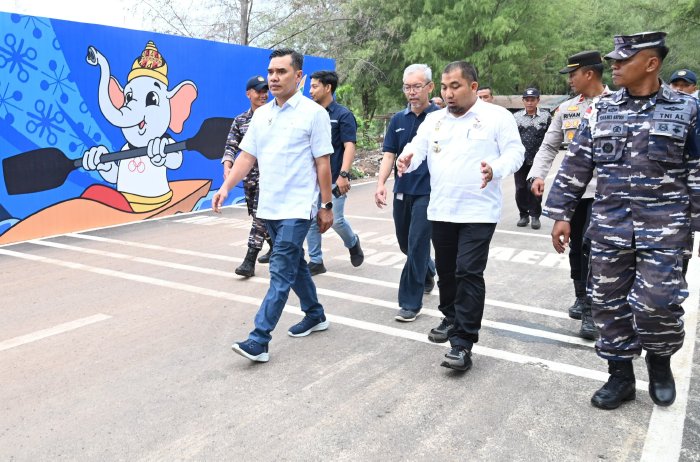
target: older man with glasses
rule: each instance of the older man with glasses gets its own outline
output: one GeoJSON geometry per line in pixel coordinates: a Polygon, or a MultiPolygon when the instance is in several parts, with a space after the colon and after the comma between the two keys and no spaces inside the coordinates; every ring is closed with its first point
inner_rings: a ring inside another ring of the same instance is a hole
{"type": "MultiPolygon", "coordinates": [[[[427,166],[423,165],[411,173],[396,179],[394,185],[393,215],[397,240],[401,250],[407,257],[400,279],[398,295],[399,311],[394,319],[401,322],[410,322],[416,319],[422,307],[423,294],[431,292],[434,287],[435,266],[430,254],[431,226],[427,218],[427,208],[430,196],[430,178],[427,166]]],[[[378,181],[375,194],[375,203],[380,209],[387,204],[387,192],[385,184],[395,165],[396,157],[413,137],[428,113],[441,109],[430,102],[429,97],[434,88],[431,69],[426,64],[412,64],[405,69],[402,90],[408,101],[408,107],[393,116],[386,131],[383,147],[384,155],[380,168],[378,181]]]]}

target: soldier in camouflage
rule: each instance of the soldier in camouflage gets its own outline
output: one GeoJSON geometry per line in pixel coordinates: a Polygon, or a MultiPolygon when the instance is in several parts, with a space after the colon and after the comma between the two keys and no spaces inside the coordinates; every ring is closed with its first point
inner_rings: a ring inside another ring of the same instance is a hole
{"type": "Polygon", "coordinates": [[[569,239],[571,216],[595,170],[598,179],[590,226],[585,235],[592,240],[589,294],[592,298],[593,316],[601,335],[596,345],[597,354],[608,361],[610,378],[591,398],[592,405],[604,409],[615,409],[624,401],[635,399],[635,381],[632,360],[646,350],[646,361],[649,374],[649,394],[656,405],[669,406],[675,401],[675,386],[669,359],[683,345],[684,333],[681,303],[688,295],[686,282],[682,274],[683,257],[691,251],[691,233],[700,229],[700,141],[697,129],[698,100],[676,92],[658,78],[659,70],[668,51],[662,31],[615,37],[615,49],[604,58],[611,60],[613,82],[621,89],[611,95],[603,97],[590,108],[573,141],[558,173],[543,212],[556,221],[552,233],[553,246],[562,253],[569,239]]]}
{"type": "MultiPolygon", "coordinates": [[[[236,274],[246,277],[253,277],[256,258],[263,245],[263,241],[267,241],[270,248],[269,252],[258,259],[259,263],[269,263],[272,245],[265,223],[256,216],[258,201],[259,179],[259,171],[256,163],[243,181],[244,191],[248,213],[253,219],[248,240],[248,251],[241,265],[234,270],[236,274]]],[[[246,95],[252,104],[249,109],[235,117],[228,135],[224,154],[221,161],[224,168],[223,175],[225,180],[232,167],[235,159],[240,150],[239,145],[247,130],[255,110],[265,104],[268,98],[268,83],[262,76],[254,76],[249,79],[246,85],[246,95]]]]}

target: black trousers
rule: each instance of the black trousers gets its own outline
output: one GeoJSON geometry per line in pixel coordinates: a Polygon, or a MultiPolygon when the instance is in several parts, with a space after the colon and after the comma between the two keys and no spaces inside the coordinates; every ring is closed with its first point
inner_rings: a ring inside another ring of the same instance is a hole
{"type": "Polygon", "coordinates": [[[571,279],[577,281],[586,282],[589,271],[590,242],[584,242],[584,235],[589,225],[591,214],[591,209],[594,198],[588,198],[586,199],[581,199],[576,207],[570,223],[571,230],[569,246],[570,250],[569,254],[570,270],[571,279]]]}
{"type": "Polygon", "coordinates": [[[432,240],[434,249],[440,300],[439,308],[446,318],[454,324],[454,328],[449,332],[449,339],[452,346],[462,346],[470,349],[477,341],[484,309],[485,293],[485,284],[483,275],[487,262],[490,242],[495,230],[496,224],[488,223],[465,223],[433,222],[432,240]]]}
{"type": "Polygon", "coordinates": [[[541,204],[543,198],[533,195],[527,183],[527,177],[532,165],[528,165],[527,162],[514,174],[515,184],[515,199],[521,217],[529,217],[527,216],[538,218],[541,216],[542,209],[541,204]]]}

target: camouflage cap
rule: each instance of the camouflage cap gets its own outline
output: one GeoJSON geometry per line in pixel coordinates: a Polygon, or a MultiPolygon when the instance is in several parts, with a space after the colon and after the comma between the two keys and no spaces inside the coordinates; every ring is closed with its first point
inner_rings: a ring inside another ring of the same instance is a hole
{"type": "Polygon", "coordinates": [[[614,50],[605,56],[605,60],[625,60],[630,58],[643,49],[660,48],[667,49],[665,45],[666,32],[643,32],[627,36],[619,35],[614,36],[614,50]]]}

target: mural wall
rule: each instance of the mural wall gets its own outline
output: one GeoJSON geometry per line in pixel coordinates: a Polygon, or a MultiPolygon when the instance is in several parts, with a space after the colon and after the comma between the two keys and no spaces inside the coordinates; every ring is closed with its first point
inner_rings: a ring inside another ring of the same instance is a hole
{"type": "MultiPolygon", "coordinates": [[[[220,161],[231,120],[250,106],[245,94],[245,82],[253,75],[266,76],[269,50],[260,49],[173,36],[0,12],[0,244],[210,208],[210,199],[223,181],[220,161]]],[[[304,74],[323,69],[335,69],[333,60],[305,57],[304,74]]],[[[241,189],[230,194],[230,202],[242,199],[241,189]]]]}

